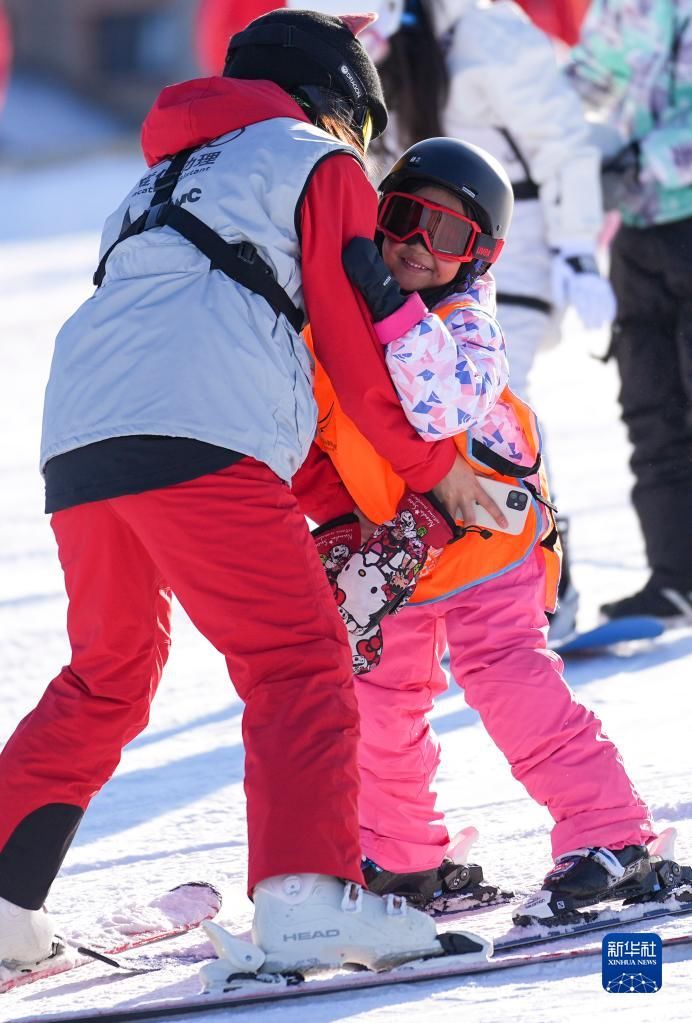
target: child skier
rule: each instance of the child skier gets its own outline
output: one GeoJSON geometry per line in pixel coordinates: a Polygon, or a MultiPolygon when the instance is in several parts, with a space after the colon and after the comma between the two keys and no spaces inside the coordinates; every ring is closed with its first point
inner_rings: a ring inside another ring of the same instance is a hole
{"type": "MultiPolygon", "coordinates": [[[[446,857],[450,840],[430,786],[439,760],[439,746],[426,719],[435,697],[447,687],[439,658],[448,643],[452,673],[529,794],[553,816],[552,849],[556,865],[529,909],[532,916],[550,919],[561,905],[581,905],[644,887],[652,871],[647,843],[654,835],[647,808],[633,788],[615,746],[603,735],[601,722],[575,698],[564,681],[559,657],[546,649],[546,611],[554,607],[559,565],[545,481],[539,469],[540,439],[531,410],[507,388],[508,369],[503,336],[491,314],[491,285],[484,273],[500,252],[511,213],[511,187],[500,165],[481,150],[456,140],[439,138],[417,143],[402,156],[382,183],[378,223],[382,260],[374,243],[358,238],[345,249],[344,265],[371,308],[388,366],[408,419],[428,441],[453,436],[468,463],[479,476],[511,483],[530,506],[524,527],[518,535],[469,529],[474,513],[463,514],[464,538],[441,552],[429,571],[427,566],[406,608],[381,620],[384,651],[379,667],[355,678],[361,717],[361,840],[367,881],[373,891],[401,893],[428,909],[472,904],[489,896],[479,872],[446,857]]],[[[378,456],[341,410],[325,373],[318,373],[316,391],[321,414],[319,439],[361,513],[379,525],[362,550],[377,550],[398,522],[404,485],[387,462],[378,456]]],[[[317,537],[322,550],[330,543],[328,522],[317,537]]],[[[344,513],[350,497],[342,493],[337,511],[344,513]]],[[[313,452],[312,481],[318,476],[313,452]]]]}

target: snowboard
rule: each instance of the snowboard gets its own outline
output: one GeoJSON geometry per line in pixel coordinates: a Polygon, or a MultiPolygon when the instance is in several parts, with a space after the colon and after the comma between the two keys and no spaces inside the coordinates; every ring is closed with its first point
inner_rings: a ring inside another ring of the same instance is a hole
{"type": "Polygon", "coordinates": [[[637,640],[655,639],[665,631],[665,627],[659,619],[649,616],[632,616],[611,620],[586,631],[570,635],[558,643],[551,644],[551,648],[561,655],[586,654],[595,653],[619,643],[637,640]]]}

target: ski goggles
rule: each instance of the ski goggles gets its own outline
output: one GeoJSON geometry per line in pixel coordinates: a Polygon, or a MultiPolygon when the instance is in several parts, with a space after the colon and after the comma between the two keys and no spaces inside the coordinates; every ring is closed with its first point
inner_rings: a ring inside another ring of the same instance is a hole
{"type": "Polygon", "coordinates": [[[387,237],[398,242],[407,242],[417,236],[421,237],[430,253],[441,259],[459,262],[468,262],[475,259],[481,259],[489,263],[495,262],[505,242],[485,234],[476,222],[465,216],[415,195],[401,192],[391,192],[385,196],[378,210],[378,229],[387,237]]]}

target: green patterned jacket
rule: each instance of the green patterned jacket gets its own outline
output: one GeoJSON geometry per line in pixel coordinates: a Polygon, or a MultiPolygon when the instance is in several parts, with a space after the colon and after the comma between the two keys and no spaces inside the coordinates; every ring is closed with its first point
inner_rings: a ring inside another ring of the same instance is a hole
{"type": "Polygon", "coordinates": [[[618,131],[625,144],[637,140],[640,148],[639,171],[622,174],[617,193],[617,204],[625,223],[634,226],[647,226],[675,221],[692,216],[692,0],[593,0],[579,43],[572,51],[567,73],[582,97],[587,109],[618,131]]]}

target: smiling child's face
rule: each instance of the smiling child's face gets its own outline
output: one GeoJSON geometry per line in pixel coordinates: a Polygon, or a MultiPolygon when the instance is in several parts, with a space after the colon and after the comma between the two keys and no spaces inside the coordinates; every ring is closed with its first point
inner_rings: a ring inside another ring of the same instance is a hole
{"type": "MultiPolygon", "coordinates": [[[[404,291],[413,291],[440,286],[451,282],[457,274],[460,265],[458,261],[441,259],[430,252],[421,241],[401,242],[385,237],[382,246],[382,256],[386,265],[404,291]]],[[[467,215],[463,202],[453,193],[442,187],[431,185],[427,185],[415,191],[416,196],[445,207],[456,213],[467,215]]]]}

